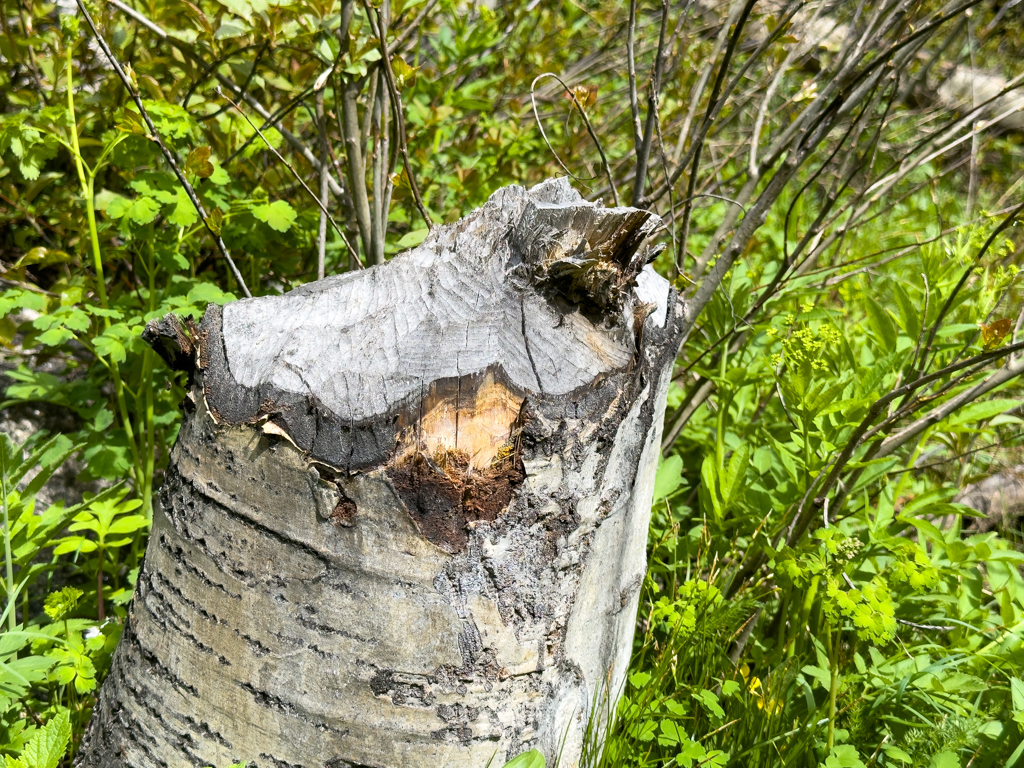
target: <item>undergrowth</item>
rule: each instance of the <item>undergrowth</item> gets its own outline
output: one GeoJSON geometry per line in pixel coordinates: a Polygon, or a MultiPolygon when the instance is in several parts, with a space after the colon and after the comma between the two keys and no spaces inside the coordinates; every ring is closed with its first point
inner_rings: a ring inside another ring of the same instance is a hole
{"type": "MultiPolygon", "coordinates": [[[[831,157],[803,170],[775,203],[705,308],[676,362],[652,512],[648,559],[629,675],[595,695],[583,763],[589,768],[732,766],[975,768],[1024,765],[1024,590],[1019,522],[996,526],[956,500],[964,487],[1022,462],[1021,387],[1014,377],[972,394],[1016,359],[1005,351],[1020,340],[1020,237],[1001,211],[1021,180],[1019,138],[999,133],[971,156],[972,178],[954,153],[923,162],[832,245],[799,266],[789,260],[798,244],[841,228],[848,209],[817,231],[834,201],[860,200],[872,177],[898,165],[926,119],[917,112],[880,105],[870,123],[890,131],[845,151],[863,161],[867,182],[841,186],[831,157]]],[[[0,298],[7,424],[60,412],[65,426],[20,437],[0,433],[4,560],[0,641],[0,745],[8,765],[50,768],[72,761],[121,631],[153,517],[153,494],[177,431],[182,384],[139,339],[144,324],[169,312],[192,316],[244,294],[211,237],[223,237],[253,294],[277,294],[315,278],[320,245],[327,274],[371,263],[420,242],[426,233],[407,173],[396,164],[377,170],[392,186],[370,190],[374,206],[387,201],[382,232],[367,236],[343,195],[338,231],[320,227],[320,212],[296,177],[319,189],[320,175],[291,139],[317,146],[316,105],[307,88],[327,66],[326,114],[349,83],[365,86],[381,59],[365,23],[356,25],[344,51],[338,42],[335,4],[152,2],[150,26],[121,15],[100,26],[124,61],[160,136],[210,215],[202,221],[122,85],[100,59],[79,17],[38,1],[3,9],[0,126],[3,288],[0,298]],[[260,131],[222,98],[212,71],[248,88],[280,114],[260,131]],[[78,495],[54,497],[52,476],[76,473],[78,495]]],[[[616,174],[625,179],[633,149],[624,66],[571,70],[619,45],[625,21],[622,3],[508,3],[503,12],[442,0],[394,60],[423,198],[434,223],[454,220],[505,183],[529,184],[562,170],[550,159],[554,148],[596,195],[604,165],[580,114],[589,109],[616,174]],[[543,70],[574,71],[573,90],[541,99],[552,149],[536,130],[527,83],[543,70]]],[[[709,194],[684,225],[692,241],[679,253],[681,190],[661,207],[672,245],[654,266],[685,293],[700,276],[686,272],[712,240],[734,201],[709,194]]],[[[667,132],[687,115],[686,93],[715,43],[699,25],[673,49],[679,79],[658,107],[667,132]]],[[[777,123],[816,96],[782,36],[769,46],[763,84],[781,70],[777,123]]],[[[722,113],[713,178],[732,179],[746,172],[748,101],[722,113]]],[[[415,18],[423,2],[392,2],[395,19],[415,18]]],[[[544,756],[528,751],[506,767],[541,768],[544,756]]],[[[1000,44],[1018,45],[1017,25],[1003,20],[1000,44]]],[[[380,125],[366,117],[366,142],[380,141],[380,125]]],[[[641,17],[641,34],[656,41],[653,17],[641,17]]],[[[765,11],[757,22],[772,32],[778,19],[765,11]]],[[[999,10],[978,6],[985,22],[999,10]]]]}

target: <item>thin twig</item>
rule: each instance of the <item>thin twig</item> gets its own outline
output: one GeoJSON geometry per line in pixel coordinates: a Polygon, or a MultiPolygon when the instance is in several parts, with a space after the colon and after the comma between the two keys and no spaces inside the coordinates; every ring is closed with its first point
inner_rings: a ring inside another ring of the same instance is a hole
{"type": "MultiPolygon", "coordinates": [[[[307,98],[313,91],[312,85],[299,93],[286,104],[264,119],[261,130],[273,127],[280,131],[281,126],[277,125],[307,98]]],[[[222,165],[227,167],[259,137],[254,133],[240,145],[223,161],[222,165]]]]}
{"type": "Polygon", "coordinates": [[[398,52],[415,32],[419,29],[429,14],[437,4],[439,0],[430,0],[424,6],[418,15],[410,22],[402,33],[388,48],[389,53],[394,54],[398,52]]]}
{"type": "MultiPolygon", "coordinates": [[[[376,10],[376,32],[382,56],[382,65],[393,109],[397,136],[399,144],[398,149],[402,156],[407,178],[415,203],[429,230],[433,229],[433,223],[422,200],[412,169],[407,149],[407,143],[402,102],[396,86],[388,48],[386,44],[382,18],[379,10],[376,10]]],[[[367,0],[361,0],[373,30],[374,26],[373,12],[367,0]]],[[[383,215],[387,215],[386,210],[383,215]]]]}
{"type": "MultiPolygon", "coordinates": [[[[257,71],[260,60],[270,45],[270,41],[266,41],[260,48],[253,62],[251,69],[239,89],[239,94],[243,99],[247,95],[249,86],[257,71]]],[[[218,117],[228,109],[228,105],[224,105],[212,113],[198,118],[199,122],[207,122],[218,117]]]]}
{"type": "Polygon", "coordinates": [[[634,149],[639,157],[643,141],[639,108],[635,59],[635,33],[637,10],[637,0],[630,0],[627,40],[627,68],[629,87],[629,101],[632,119],[632,126],[634,138],[634,149]]]}
{"type": "MultiPolygon", "coordinates": [[[[729,40],[724,57],[712,87],[705,116],[691,147],[692,161],[686,197],[691,201],[695,195],[697,177],[702,157],[702,151],[713,121],[720,106],[720,97],[724,103],[724,97],[721,90],[728,68],[745,24],[756,0],[746,0],[729,40]]],[[[685,253],[688,245],[692,206],[687,201],[683,205],[680,245],[681,251],[685,253]]],[[[680,160],[679,169],[687,164],[680,160]]],[[[651,198],[657,200],[657,192],[651,198]]]]}
{"type": "MultiPolygon", "coordinates": [[[[357,96],[361,90],[361,84],[353,78],[339,76],[340,84],[335,86],[336,117],[345,152],[347,175],[352,198],[352,209],[365,255],[371,258],[371,217],[366,179],[364,148],[366,143],[359,121],[357,96]]],[[[342,0],[339,26],[336,34],[342,50],[349,50],[351,42],[350,29],[355,10],[355,0],[342,0]]],[[[369,73],[371,88],[367,104],[372,106],[374,99],[373,87],[378,77],[377,71],[372,69],[369,73]]],[[[365,111],[368,120],[371,110],[369,106],[365,111]]]]}
{"type": "Polygon", "coordinates": [[[560,83],[569,95],[584,121],[587,130],[599,152],[616,208],[621,205],[609,164],[602,146],[587,115],[574,90],[569,88],[559,76],[553,73],[546,72],[536,76],[531,85],[531,101],[535,118],[543,139],[563,170],[574,179],[580,181],[565,165],[558,156],[547,138],[537,109],[535,97],[535,89],[537,82],[546,77],[551,77],[560,83]]]}
{"type": "Polygon", "coordinates": [[[277,151],[258,127],[252,122],[239,105],[229,98],[218,88],[218,93],[222,98],[226,99],[256,132],[270,150],[288,169],[304,189],[315,202],[332,226],[342,239],[344,243],[351,253],[355,253],[344,232],[330,214],[320,199],[309,187],[289,162],[277,151]]]}
{"type": "Polygon", "coordinates": [[[921,630],[951,631],[956,628],[953,626],[920,624],[902,619],[896,618],[895,621],[900,624],[921,630]]]}
{"type": "Polygon", "coordinates": [[[163,141],[144,106],[143,101],[97,28],[82,0],[76,0],[78,6],[103,52],[136,105],[149,131],[149,136],[158,146],[196,210],[207,231],[213,239],[238,283],[242,292],[247,298],[251,298],[251,294],[220,235],[210,224],[205,210],[195,191],[178,165],[174,156],[163,141]]]}
{"type": "Polygon", "coordinates": [[[318,263],[317,270],[318,280],[323,280],[325,276],[325,269],[327,222],[327,206],[329,191],[328,181],[329,175],[327,170],[329,154],[324,106],[324,88],[320,88],[316,93],[316,109],[317,123],[322,159],[322,163],[320,171],[320,194],[319,203],[321,208],[319,221],[318,238],[318,263]]]}
{"type": "MultiPolygon", "coordinates": [[[[652,143],[659,119],[658,111],[660,92],[667,57],[666,40],[669,12],[669,0],[662,0],[662,16],[660,28],[658,49],[648,85],[648,98],[646,119],[640,145],[637,150],[636,172],[632,197],[632,205],[644,208],[644,191],[652,143]]],[[[635,77],[631,84],[631,98],[635,98],[635,77]]]]}

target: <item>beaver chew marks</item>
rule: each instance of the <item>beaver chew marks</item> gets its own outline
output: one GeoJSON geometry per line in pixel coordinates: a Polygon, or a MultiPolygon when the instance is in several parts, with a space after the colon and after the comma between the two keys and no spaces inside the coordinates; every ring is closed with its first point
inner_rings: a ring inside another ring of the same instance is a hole
{"type": "Polygon", "coordinates": [[[465,547],[471,525],[477,521],[493,521],[509,504],[514,489],[526,475],[514,446],[518,423],[524,399],[489,370],[483,373],[432,382],[422,401],[418,418],[400,418],[400,446],[395,460],[387,473],[422,535],[447,552],[453,553],[465,547]]]}
{"type": "Polygon", "coordinates": [[[422,450],[430,454],[456,452],[465,454],[471,471],[488,468],[510,437],[513,426],[519,416],[524,397],[517,393],[490,369],[482,373],[438,380],[430,384],[417,410],[404,413],[399,418],[399,446],[397,454],[400,458],[422,450]]]}
{"type": "Polygon", "coordinates": [[[190,391],[128,620],[76,762],[79,768],[168,768],[227,765],[247,755],[267,767],[475,768],[537,749],[549,763],[580,764],[591,735],[608,726],[625,683],[641,583],[666,399],[679,340],[690,322],[667,281],[646,265],[657,249],[647,241],[660,220],[647,211],[588,203],[561,178],[528,190],[508,186],[458,222],[434,228],[417,248],[366,270],[347,272],[287,292],[208,307],[201,326],[155,321],[147,335],[172,365],[193,366],[190,391]]]}

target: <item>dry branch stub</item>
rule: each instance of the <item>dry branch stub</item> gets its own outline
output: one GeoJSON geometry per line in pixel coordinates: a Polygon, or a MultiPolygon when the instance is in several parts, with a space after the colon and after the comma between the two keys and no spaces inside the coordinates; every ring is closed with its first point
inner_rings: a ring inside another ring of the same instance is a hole
{"type": "Polygon", "coordinates": [[[185,328],[172,317],[151,325],[146,337],[170,363],[187,368],[192,386],[125,629],[78,760],[79,766],[197,766],[245,760],[258,767],[475,768],[534,747],[567,767],[578,763],[587,722],[614,707],[628,666],[667,387],[682,328],[682,306],[668,284],[647,265],[658,249],[649,241],[661,222],[649,212],[587,203],[562,179],[532,188],[507,187],[465,218],[432,232],[421,246],[380,266],[311,284],[285,294],[209,308],[198,327],[185,328]]]}

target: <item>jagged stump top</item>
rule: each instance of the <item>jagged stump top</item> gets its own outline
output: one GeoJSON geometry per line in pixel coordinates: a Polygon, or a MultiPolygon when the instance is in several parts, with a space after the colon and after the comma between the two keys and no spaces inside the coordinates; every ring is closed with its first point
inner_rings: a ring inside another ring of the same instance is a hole
{"type": "MultiPolygon", "coordinates": [[[[661,220],[647,211],[588,203],[562,178],[527,189],[511,186],[497,191],[484,206],[453,225],[436,228],[418,247],[374,268],[322,280],[280,295],[241,300],[223,307],[210,306],[199,328],[198,353],[207,405],[218,420],[231,424],[258,423],[285,435],[319,462],[350,471],[378,465],[392,457],[413,430],[422,430],[423,418],[455,422],[447,427],[477,463],[495,454],[524,398],[567,396],[606,373],[627,367],[637,352],[636,332],[647,316],[663,326],[669,297],[668,283],[646,266],[659,250],[648,242],[661,220]],[[467,397],[498,422],[479,440],[458,421],[467,397]]],[[[149,337],[174,335],[166,329],[152,328],[149,337]]]]}

